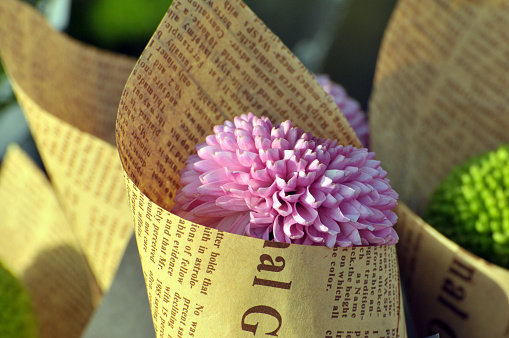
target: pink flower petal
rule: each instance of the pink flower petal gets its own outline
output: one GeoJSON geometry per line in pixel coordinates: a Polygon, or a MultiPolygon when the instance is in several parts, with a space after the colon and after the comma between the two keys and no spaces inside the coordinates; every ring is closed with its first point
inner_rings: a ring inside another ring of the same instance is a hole
{"type": "Polygon", "coordinates": [[[197,151],[197,155],[203,160],[213,159],[214,154],[217,148],[212,146],[204,146],[206,147],[202,147],[197,151]]]}
{"type": "Polygon", "coordinates": [[[194,163],[193,168],[196,172],[201,173],[205,173],[209,171],[222,168],[214,159],[207,159],[209,160],[204,160],[198,161],[194,163]]]}
{"type": "Polygon", "coordinates": [[[263,185],[255,185],[260,182],[258,181],[253,180],[249,181],[249,190],[251,193],[261,197],[270,198],[277,190],[276,182],[271,182],[273,183],[269,186],[263,185]]]}
{"type": "Polygon", "coordinates": [[[360,215],[360,213],[350,202],[344,201],[340,206],[340,213],[349,219],[350,221],[355,222],[359,219],[360,215]]]}
{"type": "Polygon", "coordinates": [[[249,223],[249,214],[243,213],[237,213],[232,215],[225,217],[217,224],[215,228],[220,231],[223,231],[241,235],[244,235],[245,229],[249,223]]]}
{"type": "Polygon", "coordinates": [[[230,133],[221,132],[221,133],[216,134],[216,139],[221,149],[226,150],[230,152],[235,152],[238,147],[237,145],[237,141],[234,135],[230,133]]]}
{"type": "Polygon", "coordinates": [[[241,199],[230,196],[221,196],[216,199],[216,204],[221,207],[227,209],[238,211],[249,211],[249,209],[246,204],[244,200],[245,199],[241,199]]]}
{"type": "Polygon", "coordinates": [[[273,200],[273,207],[280,215],[285,217],[291,214],[292,212],[292,205],[288,202],[280,198],[277,191],[273,194],[272,202],[273,200]]]}
{"type": "Polygon", "coordinates": [[[197,191],[199,195],[204,196],[212,196],[213,198],[224,194],[224,192],[220,184],[216,183],[210,183],[208,184],[203,184],[199,186],[198,185],[197,191]]]}
{"type": "Polygon", "coordinates": [[[250,174],[252,178],[258,181],[263,182],[272,182],[273,180],[273,178],[269,175],[268,170],[269,169],[265,168],[257,170],[253,167],[252,166],[250,174]]]}
{"type": "Polygon", "coordinates": [[[283,160],[279,160],[274,162],[272,161],[267,162],[267,171],[271,173],[271,177],[275,178],[277,177],[281,178],[285,178],[287,174],[286,162],[283,160]]]}
{"type": "Polygon", "coordinates": [[[290,143],[285,139],[281,138],[277,138],[272,141],[272,143],[271,147],[274,149],[278,149],[280,150],[280,153],[282,153],[281,151],[283,151],[290,148],[290,143]]]}
{"type": "Polygon", "coordinates": [[[260,213],[252,212],[250,214],[250,222],[252,223],[251,227],[256,227],[257,225],[266,226],[269,224],[273,223],[275,218],[273,214],[269,213],[263,213],[265,214],[260,213]]]}
{"type": "Polygon", "coordinates": [[[361,192],[360,188],[354,185],[349,186],[348,184],[339,184],[337,185],[339,189],[337,192],[338,193],[346,200],[357,198],[361,192]]]}
{"type": "Polygon", "coordinates": [[[260,155],[261,157],[261,152],[263,152],[269,149],[271,144],[271,142],[269,138],[265,138],[260,136],[256,136],[254,139],[255,141],[255,148],[258,149],[260,155]]]}
{"type": "Polygon", "coordinates": [[[297,179],[296,184],[299,186],[307,187],[311,185],[315,180],[316,176],[316,174],[315,172],[311,172],[299,171],[297,177],[297,179]]]}
{"type": "Polygon", "coordinates": [[[251,195],[247,197],[246,196],[245,201],[248,207],[252,210],[258,213],[270,213],[273,209],[273,203],[272,199],[267,199],[251,195]]]}
{"type": "Polygon", "coordinates": [[[239,171],[235,171],[225,170],[227,176],[230,180],[239,184],[245,185],[247,186],[248,185],[250,180],[251,180],[251,175],[247,172],[239,171]]]}
{"type": "Polygon", "coordinates": [[[184,195],[197,197],[198,193],[197,194],[197,189],[201,184],[202,183],[198,180],[187,185],[182,188],[181,191],[184,195]]]}
{"type": "Polygon", "coordinates": [[[303,225],[296,222],[295,221],[295,220],[290,217],[284,217],[283,230],[285,234],[285,235],[291,239],[296,239],[301,238],[304,236],[303,225]]]}
{"type": "Polygon", "coordinates": [[[227,173],[224,168],[218,168],[220,169],[215,169],[204,173],[199,176],[199,179],[202,184],[215,183],[225,183],[230,182],[230,180],[227,173]]]}
{"type": "Polygon", "coordinates": [[[322,191],[319,189],[314,188],[310,186],[306,186],[306,190],[300,199],[299,199],[302,203],[307,205],[313,208],[318,209],[321,205],[326,199],[326,194],[322,191]]]}
{"type": "Polygon", "coordinates": [[[210,202],[204,203],[194,208],[191,212],[194,216],[199,217],[214,215],[214,217],[224,217],[229,216],[233,214],[238,214],[238,211],[236,211],[225,209],[220,206],[216,205],[215,201],[210,202]]]}
{"type": "Polygon", "coordinates": [[[307,225],[309,225],[313,223],[318,216],[318,212],[313,208],[301,203],[295,203],[292,209],[292,216],[295,221],[300,224],[307,225]]]}
{"type": "Polygon", "coordinates": [[[217,151],[213,154],[213,158],[219,166],[223,167],[227,167],[231,169],[231,170],[240,169],[242,168],[242,165],[238,162],[236,154],[228,151],[217,151]]]}
{"type": "Polygon", "coordinates": [[[352,243],[354,245],[363,245],[359,232],[356,230],[354,231],[352,231],[348,238],[352,243]]]}
{"type": "Polygon", "coordinates": [[[289,237],[285,235],[283,227],[284,225],[284,217],[282,216],[277,216],[274,221],[273,226],[273,233],[275,241],[282,242],[291,243],[291,241],[289,237]]]}
{"type": "Polygon", "coordinates": [[[302,195],[307,191],[304,187],[299,187],[295,190],[286,191],[282,190],[279,192],[279,196],[284,200],[290,203],[294,203],[298,201],[302,195]]]}
{"type": "Polygon", "coordinates": [[[323,207],[328,208],[338,208],[340,202],[334,198],[334,196],[330,194],[327,194],[326,197],[325,201],[322,204],[323,207]]]}
{"type": "Polygon", "coordinates": [[[317,243],[323,243],[324,241],[324,237],[328,234],[325,232],[321,232],[323,231],[318,230],[316,226],[308,226],[310,227],[306,227],[305,230],[306,234],[310,237],[312,242],[317,243]]]}
{"type": "Polygon", "coordinates": [[[244,136],[242,136],[237,138],[237,143],[240,150],[244,150],[247,151],[252,152],[256,151],[256,148],[254,140],[252,137],[244,136]]]}

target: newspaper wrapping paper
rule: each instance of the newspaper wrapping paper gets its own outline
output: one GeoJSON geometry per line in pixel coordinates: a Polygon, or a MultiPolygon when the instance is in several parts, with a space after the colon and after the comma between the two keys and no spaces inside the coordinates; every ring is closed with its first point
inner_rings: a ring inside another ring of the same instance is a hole
{"type": "Polygon", "coordinates": [[[79,244],[65,217],[52,187],[45,175],[18,146],[10,145],[0,167],[0,241],[0,260],[20,279],[31,294],[39,328],[39,336],[44,338],[57,337],[80,337],[94,310],[101,298],[101,291],[89,267],[79,244]]]}
{"type": "Polygon", "coordinates": [[[64,213],[78,240],[102,292],[107,291],[112,282],[128,241],[132,233],[132,229],[122,172],[117,150],[114,144],[114,127],[119,98],[126,80],[135,62],[124,56],[103,52],[75,41],[52,29],[42,16],[26,3],[12,0],[0,1],[0,56],[35,141],[64,213]]]}
{"type": "Polygon", "coordinates": [[[180,170],[198,142],[203,142],[214,126],[243,113],[251,112],[269,117],[276,123],[290,118],[294,124],[318,136],[336,139],[341,143],[359,145],[359,141],[339,110],[306,69],[293,55],[241,1],[174,1],[137,63],[122,94],[117,120],[117,142],[124,170],[137,241],[145,277],[157,337],[249,337],[253,336],[308,337],[407,337],[395,246],[334,248],[289,245],[225,233],[189,222],[169,213],[177,190],[180,170]]]}
{"type": "Polygon", "coordinates": [[[509,3],[502,1],[426,1],[402,0],[398,4],[387,29],[379,56],[375,78],[374,91],[370,104],[370,117],[373,149],[384,164],[393,185],[400,194],[400,198],[414,211],[400,205],[397,209],[399,220],[396,229],[401,237],[398,247],[402,278],[418,333],[423,336],[439,332],[441,337],[509,337],[509,271],[473,256],[441,235],[414,213],[423,211],[432,192],[451,169],[468,158],[496,148],[503,143],[509,142],[509,97],[507,93],[509,74],[509,34],[509,3]]]}

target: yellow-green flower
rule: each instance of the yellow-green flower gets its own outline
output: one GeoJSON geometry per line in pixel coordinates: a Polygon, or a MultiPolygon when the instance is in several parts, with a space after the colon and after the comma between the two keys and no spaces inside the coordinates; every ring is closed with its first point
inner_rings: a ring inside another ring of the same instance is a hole
{"type": "Polygon", "coordinates": [[[35,316],[30,296],[26,290],[17,278],[0,263],[0,337],[5,338],[28,338],[37,337],[38,333],[35,316]]]}
{"type": "Polygon", "coordinates": [[[495,150],[470,159],[466,162],[452,170],[433,194],[424,218],[427,222],[453,241],[475,254],[487,260],[504,267],[509,268],[509,146],[505,145],[495,150]]]}

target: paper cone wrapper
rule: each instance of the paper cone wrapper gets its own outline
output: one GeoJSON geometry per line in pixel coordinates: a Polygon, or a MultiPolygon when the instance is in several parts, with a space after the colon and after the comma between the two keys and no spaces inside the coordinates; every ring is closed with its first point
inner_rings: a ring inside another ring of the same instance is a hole
{"type": "Polygon", "coordinates": [[[120,55],[104,52],[77,42],[52,29],[42,16],[31,6],[21,1],[3,0],[0,4],[0,56],[35,141],[51,183],[42,171],[37,168],[19,148],[11,148],[4,159],[0,180],[0,259],[23,281],[33,298],[41,337],[80,337],[88,323],[93,312],[111,285],[129,239],[132,235],[132,224],[122,170],[115,144],[115,118],[121,93],[135,60],[120,55]]]}
{"type": "Polygon", "coordinates": [[[124,182],[117,150],[114,143],[116,111],[123,87],[134,64],[134,60],[121,55],[101,51],[73,40],[51,28],[46,20],[31,6],[19,1],[5,0],[0,2],[0,56],[32,134],[55,192],[69,224],[75,234],[102,291],[107,291],[112,282],[132,231],[124,182]]]}
{"type": "Polygon", "coordinates": [[[282,244],[226,233],[187,221],[169,213],[178,187],[179,173],[187,158],[212,130],[213,126],[248,112],[269,117],[275,124],[290,119],[293,123],[316,136],[336,139],[342,144],[361,145],[346,120],[332,101],[298,60],[241,1],[174,1],[137,63],[124,89],[117,117],[117,144],[125,173],[131,210],[157,336],[236,337],[269,336],[292,337],[337,337],[358,336],[381,337],[406,337],[406,331],[395,246],[335,248],[282,244]]]}
{"type": "Polygon", "coordinates": [[[51,185],[46,176],[18,146],[11,145],[6,152],[0,170],[0,253],[0,260],[24,285],[31,296],[39,330],[39,337],[80,337],[94,310],[101,301],[102,292],[88,264],[85,256],[68,222],[51,185]]]}
{"type": "Polygon", "coordinates": [[[397,209],[399,220],[396,229],[401,237],[398,246],[402,278],[419,335],[424,336],[439,332],[441,337],[509,337],[509,272],[472,255],[442,236],[418,216],[425,208],[433,191],[452,168],[471,157],[496,148],[509,140],[509,100],[507,81],[509,74],[507,34],[509,30],[509,7],[505,1],[466,2],[458,1],[424,1],[404,0],[399,2],[386,32],[379,57],[370,109],[373,149],[384,165],[394,188],[413,211],[401,205],[397,209]]]}

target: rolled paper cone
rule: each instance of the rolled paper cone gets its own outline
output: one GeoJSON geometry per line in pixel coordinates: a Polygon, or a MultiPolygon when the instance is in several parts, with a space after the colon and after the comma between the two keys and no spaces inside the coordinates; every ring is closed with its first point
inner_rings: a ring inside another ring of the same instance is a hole
{"type": "Polygon", "coordinates": [[[51,28],[47,21],[30,5],[23,1],[3,0],[0,4],[0,56],[51,181],[51,186],[43,173],[36,170],[19,156],[9,157],[17,159],[9,172],[10,180],[2,168],[0,220],[0,256],[17,276],[23,279],[33,296],[38,319],[41,337],[80,337],[104,294],[110,287],[132,231],[131,219],[120,162],[115,144],[115,122],[119,99],[128,76],[136,60],[120,55],[102,51],[75,41],[51,28]]]}
{"type": "Polygon", "coordinates": [[[102,51],[75,41],[51,28],[48,22],[30,5],[22,1],[6,0],[0,2],[0,55],[18,101],[22,109],[39,152],[58,199],[88,261],[102,292],[107,291],[110,287],[132,231],[121,167],[114,141],[116,111],[123,87],[135,60],[122,55],[102,51]]]}
{"type": "Polygon", "coordinates": [[[401,204],[396,209],[399,219],[396,229],[400,237],[398,251],[403,282],[418,335],[424,336],[439,332],[441,337],[505,337],[509,335],[509,271],[487,262],[469,253],[452,242],[423,221],[418,215],[426,207],[429,197],[439,183],[452,168],[471,157],[495,148],[509,141],[509,103],[506,80],[509,76],[509,61],[504,55],[508,52],[505,35],[509,28],[509,7],[503,2],[459,3],[452,1],[430,1],[425,3],[413,0],[403,0],[398,3],[383,40],[375,75],[374,92],[370,102],[371,144],[378,157],[384,164],[392,184],[403,202],[407,203],[412,210],[401,204]]]}
{"type": "Polygon", "coordinates": [[[102,293],[97,281],[94,277],[85,257],[60,205],[53,189],[44,172],[16,145],[9,145],[0,169],[0,253],[0,259],[17,278],[21,280],[31,296],[37,323],[37,336],[42,338],[61,337],[80,337],[102,297],[102,293]]]}
{"type": "Polygon", "coordinates": [[[306,246],[266,241],[222,232],[188,221],[170,213],[178,186],[179,174],[195,145],[202,142],[213,126],[242,113],[252,112],[278,122],[291,118],[294,124],[319,137],[337,139],[340,144],[360,146],[359,141],[335,104],[298,60],[242,2],[220,0],[213,3],[174,1],[134,68],[122,95],[117,118],[117,142],[125,176],[136,236],[157,336],[193,335],[199,337],[246,337],[268,335],[286,337],[336,337],[354,335],[377,337],[407,337],[395,246],[333,248],[306,246]]]}

